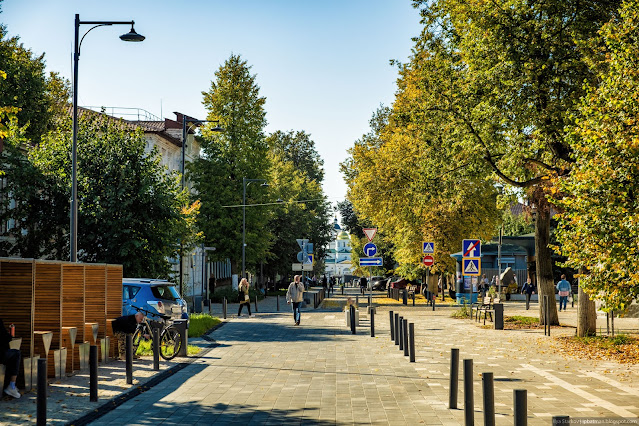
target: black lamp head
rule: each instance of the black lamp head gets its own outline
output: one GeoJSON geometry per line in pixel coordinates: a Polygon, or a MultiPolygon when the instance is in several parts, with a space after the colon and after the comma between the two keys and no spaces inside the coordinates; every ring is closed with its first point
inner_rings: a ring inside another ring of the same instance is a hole
{"type": "Polygon", "coordinates": [[[138,34],[134,29],[134,22],[132,22],[132,26],[130,32],[126,34],[121,35],[120,38],[122,41],[133,42],[141,42],[145,40],[145,36],[138,34]]]}

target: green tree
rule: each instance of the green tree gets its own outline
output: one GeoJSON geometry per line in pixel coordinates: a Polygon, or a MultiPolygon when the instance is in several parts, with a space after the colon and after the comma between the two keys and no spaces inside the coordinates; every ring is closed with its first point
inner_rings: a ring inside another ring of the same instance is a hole
{"type": "Polygon", "coordinates": [[[637,65],[637,53],[639,49],[639,1],[629,0],[624,3],[619,18],[607,23],[599,33],[605,43],[604,62],[593,64],[593,69],[598,70],[598,85],[591,85],[581,103],[577,122],[571,137],[574,162],[571,173],[560,181],[557,203],[565,210],[560,216],[557,250],[568,258],[566,265],[587,270],[580,278],[580,285],[587,294],[604,301],[606,309],[623,310],[639,295],[639,245],[639,206],[637,202],[639,191],[639,133],[636,123],[639,112],[639,69],[637,65]]]}
{"type": "MultiPolygon", "coordinates": [[[[79,198],[78,221],[78,257],[80,261],[123,264],[126,276],[168,277],[171,268],[167,259],[176,253],[175,243],[186,219],[181,213],[182,206],[186,204],[186,194],[180,192],[178,177],[169,175],[161,165],[157,152],[146,155],[144,135],[140,130],[133,130],[118,120],[95,114],[80,115],[78,139],[78,188],[79,198]]],[[[15,225],[8,233],[16,239],[8,251],[23,257],[58,259],[68,259],[68,221],[71,166],[68,154],[71,143],[71,124],[68,118],[66,124],[47,134],[38,146],[31,147],[18,137],[2,161],[18,165],[7,168],[8,187],[3,190],[11,194],[15,200],[15,207],[8,208],[3,219],[13,219],[15,225]]]]}
{"type": "MultiPolygon", "coordinates": [[[[586,43],[604,22],[615,16],[619,2],[577,1],[551,1],[539,2],[503,0],[496,1],[422,0],[413,2],[422,14],[424,29],[416,41],[413,56],[409,63],[400,66],[399,94],[394,109],[398,112],[393,118],[399,128],[407,134],[416,129],[422,139],[428,138],[439,149],[428,152],[431,172],[448,169],[475,186],[488,168],[501,182],[517,188],[523,188],[536,210],[535,232],[537,273],[540,295],[554,294],[550,242],[550,205],[546,198],[555,186],[557,178],[570,172],[571,150],[565,131],[583,93],[583,81],[593,81],[595,76],[586,62],[595,53],[586,43]]],[[[480,210],[471,209],[461,220],[467,222],[470,216],[484,222],[480,210]]],[[[554,303],[549,317],[552,324],[559,323],[554,303]]],[[[476,187],[474,192],[467,192],[465,198],[487,195],[476,187]]],[[[457,206],[464,209],[465,201],[457,206]]]]}
{"type": "Polygon", "coordinates": [[[6,79],[0,80],[0,105],[18,108],[17,117],[21,127],[25,127],[25,137],[33,143],[38,143],[42,135],[51,128],[51,97],[47,94],[48,83],[45,73],[45,67],[44,54],[36,57],[30,50],[25,48],[19,41],[19,36],[7,37],[7,31],[5,25],[0,25],[0,69],[6,73],[6,79]]]}
{"type": "Polygon", "coordinates": [[[276,207],[268,226],[274,237],[265,273],[270,276],[285,275],[291,270],[291,263],[297,263],[296,255],[299,250],[296,239],[306,238],[314,244],[315,272],[323,271],[323,261],[325,254],[326,245],[330,240],[330,205],[327,201],[321,186],[324,174],[323,161],[315,149],[314,141],[304,131],[292,132],[275,131],[267,139],[269,150],[269,156],[272,167],[269,181],[273,182],[272,189],[272,197],[280,199],[284,202],[276,207]]]}
{"type": "MultiPolygon", "coordinates": [[[[220,259],[230,258],[233,273],[237,273],[241,262],[242,245],[243,179],[268,179],[270,172],[268,149],[264,133],[266,123],[264,107],[265,98],[260,96],[255,75],[250,75],[251,67],[238,55],[231,55],[216,72],[209,91],[203,93],[203,103],[208,111],[207,120],[219,120],[225,132],[215,134],[204,127],[202,145],[204,155],[189,166],[190,177],[202,203],[199,219],[199,226],[206,236],[206,243],[216,247],[215,258],[220,259]]],[[[269,191],[254,181],[246,186],[247,201],[246,214],[246,259],[247,269],[252,268],[259,262],[265,259],[272,243],[272,234],[267,225],[273,210],[265,206],[252,206],[269,201],[269,191]]]]}

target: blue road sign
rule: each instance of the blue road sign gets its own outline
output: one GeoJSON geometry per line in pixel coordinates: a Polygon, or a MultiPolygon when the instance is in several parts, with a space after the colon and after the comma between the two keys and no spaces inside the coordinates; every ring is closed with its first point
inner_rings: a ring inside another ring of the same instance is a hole
{"type": "Polygon", "coordinates": [[[464,239],[462,246],[463,247],[462,252],[463,257],[481,257],[481,244],[479,239],[464,239]]]}
{"type": "Polygon", "coordinates": [[[304,246],[310,241],[307,239],[296,239],[297,242],[301,250],[302,248],[303,250],[304,246]]]}
{"type": "Polygon", "coordinates": [[[305,262],[303,263],[309,264],[313,264],[314,262],[314,255],[312,254],[308,254],[305,262]]]}
{"type": "Polygon", "coordinates": [[[374,243],[370,242],[366,244],[363,249],[364,254],[368,257],[375,256],[375,255],[377,252],[377,247],[374,243]]]}
{"type": "Polygon", "coordinates": [[[380,257],[368,257],[366,258],[359,258],[360,266],[382,266],[383,264],[383,259],[380,257]]]}
{"type": "Polygon", "coordinates": [[[423,242],[423,253],[426,254],[433,254],[434,252],[435,243],[433,242],[423,242]]]}
{"type": "Polygon", "coordinates": [[[304,263],[305,254],[301,251],[297,253],[297,258],[298,262],[303,263],[304,263]]]}
{"type": "Polygon", "coordinates": [[[466,276],[480,276],[481,272],[481,265],[479,257],[466,257],[462,259],[462,274],[466,276]]]}

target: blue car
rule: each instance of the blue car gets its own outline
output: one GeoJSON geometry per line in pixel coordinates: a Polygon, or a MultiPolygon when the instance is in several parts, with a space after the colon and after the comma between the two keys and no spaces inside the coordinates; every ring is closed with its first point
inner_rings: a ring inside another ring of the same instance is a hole
{"type": "MultiPolygon", "coordinates": [[[[141,278],[123,278],[123,304],[122,311],[123,315],[131,315],[137,312],[133,306],[144,309],[150,312],[170,316],[174,319],[189,319],[187,305],[178,292],[175,284],[165,280],[141,278]]],[[[159,317],[154,317],[152,315],[150,319],[159,320],[159,317]]]]}

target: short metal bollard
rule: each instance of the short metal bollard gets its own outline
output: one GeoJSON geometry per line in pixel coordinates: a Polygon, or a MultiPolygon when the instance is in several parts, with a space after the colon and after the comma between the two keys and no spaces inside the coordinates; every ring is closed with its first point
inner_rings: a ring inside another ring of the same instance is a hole
{"type": "Polygon", "coordinates": [[[399,316],[398,318],[399,326],[398,330],[399,340],[399,350],[403,350],[404,345],[403,344],[404,341],[403,336],[404,335],[403,330],[403,325],[404,321],[403,316],[399,316]]]}
{"type": "Polygon", "coordinates": [[[227,319],[227,300],[225,296],[223,299],[222,309],[223,311],[223,319],[227,319]]]}
{"type": "Polygon", "coordinates": [[[568,416],[553,416],[552,419],[552,424],[553,426],[558,425],[569,425],[570,423],[570,417],[568,416]]]}
{"type": "Polygon", "coordinates": [[[390,322],[390,334],[391,340],[394,340],[394,314],[392,310],[390,312],[389,310],[390,322]]]}
{"type": "Polygon", "coordinates": [[[180,335],[181,343],[180,348],[178,352],[177,357],[187,357],[188,339],[188,320],[184,319],[180,319],[178,320],[174,320],[173,325],[178,331],[180,335]]]}
{"type": "Polygon", "coordinates": [[[133,384],[133,376],[132,369],[133,357],[133,353],[132,334],[126,334],[126,384],[133,384]]]}
{"type": "Polygon", "coordinates": [[[403,290],[402,295],[402,301],[403,305],[408,305],[408,292],[405,290],[403,290]]]}
{"type": "Polygon", "coordinates": [[[355,301],[356,306],[359,306],[359,295],[356,295],[356,303],[355,301]]]}
{"type": "Polygon", "coordinates": [[[514,426],[527,426],[527,390],[523,389],[514,389],[514,426]]]}
{"type": "Polygon", "coordinates": [[[410,323],[409,326],[409,362],[415,362],[415,340],[414,327],[414,323],[410,323]]]}
{"type": "Polygon", "coordinates": [[[356,328],[355,321],[356,319],[355,308],[352,304],[350,307],[350,315],[351,331],[353,335],[356,334],[356,328]]]}
{"type": "Polygon", "coordinates": [[[494,377],[492,372],[483,372],[482,375],[483,401],[484,421],[484,426],[495,426],[495,414],[494,391],[494,377]]]}
{"type": "Polygon", "coordinates": [[[399,315],[400,314],[396,313],[394,315],[394,335],[395,345],[399,345],[399,315]]]}
{"type": "Polygon", "coordinates": [[[280,310],[280,306],[279,295],[276,295],[276,308],[279,313],[280,310]]]}
{"type": "Polygon", "coordinates": [[[494,329],[497,330],[503,330],[504,328],[504,314],[503,316],[504,309],[504,305],[501,303],[495,303],[494,305],[493,303],[494,317],[494,329]]]}
{"type": "Polygon", "coordinates": [[[159,368],[160,348],[160,331],[158,327],[154,327],[153,330],[153,370],[158,371],[159,371],[160,367],[159,368]]]}
{"type": "Polygon", "coordinates": [[[375,308],[371,308],[370,311],[370,331],[371,337],[375,337],[375,322],[374,324],[375,318],[375,308]]]}
{"type": "Polygon", "coordinates": [[[47,358],[38,359],[37,366],[37,426],[46,425],[47,421],[47,358]]]}
{"type": "Polygon", "coordinates": [[[473,383],[473,359],[463,359],[463,370],[464,392],[464,411],[465,425],[469,426],[474,425],[474,406],[473,383]]]}
{"type": "Polygon", "coordinates": [[[458,384],[459,356],[459,349],[455,348],[451,348],[450,376],[449,385],[449,409],[457,409],[458,384]]]}
{"type": "Polygon", "coordinates": [[[91,345],[90,348],[89,358],[90,372],[90,402],[98,402],[98,347],[95,345],[91,345]]]}
{"type": "Polygon", "coordinates": [[[412,303],[414,307],[415,305],[415,294],[413,291],[412,296],[412,303]]]}
{"type": "Polygon", "coordinates": [[[543,306],[544,328],[544,334],[550,336],[550,326],[549,299],[547,295],[543,295],[543,306]]]}
{"type": "Polygon", "coordinates": [[[403,319],[403,344],[404,356],[409,356],[408,339],[408,321],[407,319],[403,319]]]}
{"type": "Polygon", "coordinates": [[[436,296],[433,292],[432,297],[432,311],[435,311],[436,300],[436,296]]]}

